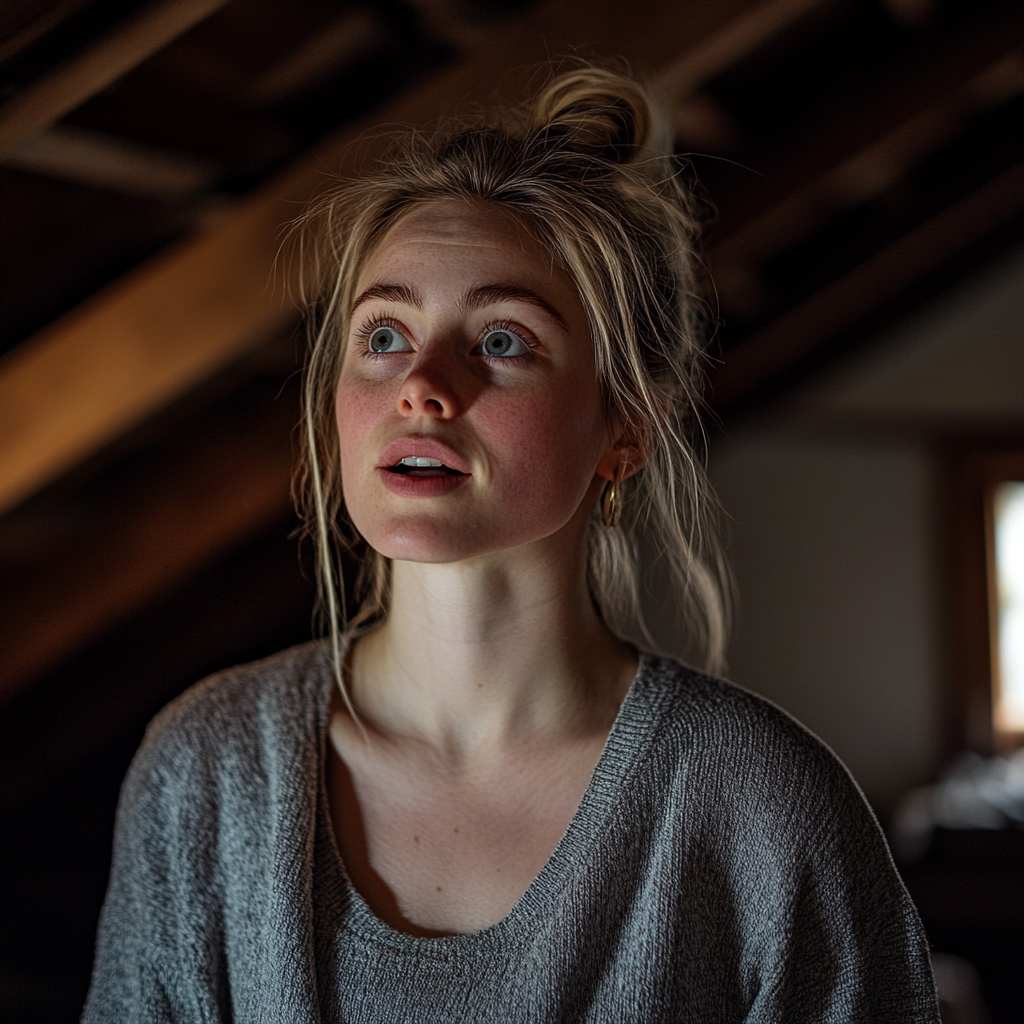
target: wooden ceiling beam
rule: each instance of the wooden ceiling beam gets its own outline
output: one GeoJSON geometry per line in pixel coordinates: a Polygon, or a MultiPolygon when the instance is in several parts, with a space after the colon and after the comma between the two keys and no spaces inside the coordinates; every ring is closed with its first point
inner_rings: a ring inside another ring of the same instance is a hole
{"type": "Polygon", "coordinates": [[[54,0],[46,4],[43,10],[33,12],[30,7],[20,25],[10,14],[5,28],[6,36],[0,44],[0,63],[4,63],[56,28],[63,22],[87,4],[90,0],[54,0]]]}
{"type": "Polygon", "coordinates": [[[744,305],[744,293],[752,291],[756,295],[763,286],[756,276],[760,267],[809,237],[843,210],[865,202],[904,178],[918,164],[957,137],[972,118],[1024,92],[1024,57],[1016,48],[967,83],[955,83],[932,104],[807,185],[798,189],[713,246],[709,260],[716,288],[726,313],[732,304],[744,305]]]}
{"type": "Polygon", "coordinates": [[[154,461],[113,496],[102,526],[57,546],[41,560],[9,570],[0,604],[0,704],[10,699],[27,683],[61,661],[92,638],[185,577],[217,554],[287,515],[290,507],[291,439],[299,411],[294,388],[276,401],[259,403],[232,421],[191,437],[172,454],[154,461]]]}
{"type": "Polygon", "coordinates": [[[278,330],[294,315],[274,286],[271,273],[278,246],[278,232],[289,206],[262,196],[220,229],[163,255],[108,288],[0,360],[0,512],[7,509],[278,330]]]}
{"type": "Polygon", "coordinates": [[[768,0],[745,12],[701,43],[682,54],[661,71],[658,77],[658,84],[664,99],[669,106],[682,102],[708,82],[760,48],[798,20],[824,4],[828,0],[768,0]]]}
{"type": "MultiPolygon", "coordinates": [[[[270,276],[281,226],[326,179],[324,169],[351,171],[380,151],[376,138],[350,145],[363,131],[359,125],[331,141],[227,217],[216,229],[140,269],[0,363],[0,440],[0,496],[14,461],[7,456],[28,438],[36,445],[35,482],[6,492],[24,495],[232,360],[294,315],[284,297],[287,281],[270,276]]],[[[6,638],[0,648],[0,701],[226,547],[282,515],[288,502],[290,412],[281,405],[270,419],[243,422],[210,438],[204,448],[158,466],[123,497],[109,531],[91,539],[87,551],[68,551],[18,589],[18,599],[0,605],[6,638]]],[[[402,123],[427,123],[443,110],[490,94],[496,59],[504,66],[537,62],[578,42],[597,52],[622,52],[642,68],[666,68],[662,86],[681,80],[679,49],[687,46],[694,59],[683,77],[692,91],[707,74],[720,72],[723,53],[737,59],[765,24],[780,26],[806,8],[796,1],[732,5],[684,4],[624,28],[614,4],[585,6],[565,0],[523,20],[496,45],[386,110],[382,117],[402,123]],[[586,24],[587,36],[579,35],[575,24],[586,24]]],[[[734,350],[716,380],[716,406],[726,409],[799,361],[990,230],[1019,207],[1020,169],[1016,169],[933,220],[734,350]]]]}
{"type": "Polygon", "coordinates": [[[746,173],[715,188],[715,199],[721,211],[720,239],[727,239],[763,214],[829,174],[927,111],[940,97],[952,96],[1001,60],[1021,51],[1024,40],[1024,6],[1007,4],[979,14],[967,29],[937,36],[909,58],[893,65],[865,87],[850,87],[845,97],[838,97],[817,116],[802,122],[797,136],[773,138],[764,150],[743,155],[743,163],[757,173],[746,173]]]}
{"type": "Polygon", "coordinates": [[[163,151],[76,126],[57,125],[25,140],[8,152],[5,162],[8,166],[62,180],[168,202],[180,202],[194,199],[210,190],[221,169],[214,161],[163,151]]]}
{"type": "Polygon", "coordinates": [[[711,375],[712,406],[723,413],[744,401],[772,380],[791,371],[821,348],[884,306],[1024,211],[1024,163],[1014,166],[904,236],[726,352],[724,363],[711,375]]]}
{"type": "MultiPolygon", "coordinates": [[[[329,180],[327,172],[353,173],[380,152],[387,139],[366,129],[384,123],[427,125],[443,113],[493,96],[495,70],[544,65],[551,55],[579,50],[625,56],[641,70],[661,69],[756,6],[749,0],[661,0],[647,4],[641,19],[614,0],[555,0],[515,20],[473,57],[331,139],[223,218],[217,227],[140,267],[0,360],[0,512],[11,507],[267,337],[293,315],[284,274],[273,275],[282,229],[329,180]]],[[[510,77],[507,84],[514,93],[527,87],[527,76],[510,77]]]]}
{"type": "Polygon", "coordinates": [[[24,139],[44,129],[111,84],[183,33],[224,5],[228,0],[160,0],[118,28],[96,45],[14,97],[0,108],[0,158],[24,139]]]}

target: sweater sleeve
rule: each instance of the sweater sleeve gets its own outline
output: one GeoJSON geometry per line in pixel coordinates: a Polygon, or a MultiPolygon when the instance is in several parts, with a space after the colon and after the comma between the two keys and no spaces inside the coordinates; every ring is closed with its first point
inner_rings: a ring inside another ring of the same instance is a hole
{"type": "Polygon", "coordinates": [[[693,675],[678,691],[678,706],[666,719],[678,725],[664,733],[667,753],[678,765],[678,818],[673,819],[689,922],[681,949],[682,971],[690,987],[725,993],[726,1018],[756,1024],[938,1024],[939,1019],[926,939],[917,912],[897,873],[878,823],[853,778],[832,751],[788,714],[762,698],[723,681],[693,675]]]}
{"type": "Polygon", "coordinates": [[[830,751],[822,747],[794,764],[808,772],[795,788],[796,799],[779,818],[781,826],[769,851],[762,832],[756,869],[749,874],[762,894],[750,893],[755,905],[763,905],[764,893],[774,893],[774,909],[753,945],[758,983],[747,1022],[761,1024],[783,1020],[797,1024],[825,1021],[846,1024],[938,1024],[939,1018],[926,941],[918,914],[896,871],[879,826],[856,785],[830,751]]]}
{"type": "Polygon", "coordinates": [[[123,784],[118,808],[111,875],[100,920],[91,985],[81,1024],[169,1024],[183,1021],[212,1024],[229,1019],[217,932],[216,871],[206,842],[216,817],[209,807],[209,795],[198,779],[200,760],[181,732],[169,727],[167,711],[152,724],[123,784]]]}

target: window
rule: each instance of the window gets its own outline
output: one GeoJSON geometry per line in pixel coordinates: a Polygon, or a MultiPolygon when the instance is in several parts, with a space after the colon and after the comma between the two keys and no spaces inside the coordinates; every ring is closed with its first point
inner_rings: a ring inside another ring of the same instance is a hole
{"type": "Polygon", "coordinates": [[[998,746],[1024,739],[1024,481],[1003,481],[993,487],[992,514],[993,555],[991,562],[993,598],[993,724],[998,746]]]}
{"type": "Polygon", "coordinates": [[[960,451],[953,456],[948,540],[951,589],[949,603],[952,675],[955,686],[955,726],[950,735],[950,754],[966,748],[985,754],[1008,751],[1024,743],[1024,450],[960,451]]]}

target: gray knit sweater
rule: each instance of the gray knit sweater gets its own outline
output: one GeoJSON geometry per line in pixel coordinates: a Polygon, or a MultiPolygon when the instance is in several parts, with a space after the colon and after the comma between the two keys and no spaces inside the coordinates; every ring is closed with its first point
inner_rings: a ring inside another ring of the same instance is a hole
{"type": "Polygon", "coordinates": [[[506,918],[477,934],[427,939],[400,934],[377,919],[348,881],[333,838],[325,786],[325,735],[332,681],[324,644],[315,642],[213,677],[188,691],[156,717],[121,792],[111,881],[102,916],[85,1024],[236,1022],[242,1024],[469,1022],[652,1022],[831,1022],[938,1022],[927,950],[918,917],[896,874],[875,820],[845,769],[824,746],[779,709],[742,689],[645,655],[577,813],[550,860],[506,918]]]}

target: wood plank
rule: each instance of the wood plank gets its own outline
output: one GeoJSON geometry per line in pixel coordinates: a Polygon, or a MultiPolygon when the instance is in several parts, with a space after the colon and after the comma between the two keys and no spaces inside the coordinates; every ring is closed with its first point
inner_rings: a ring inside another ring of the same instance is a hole
{"type": "Polygon", "coordinates": [[[1024,6],[1017,4],[984,9],[958,32],[950,28],[923,41],[899,61],[892,63],[869,82],[851,82],[845,95],[834,96],[817,116],[800,121],[794,135],[771,138],[759,151],[741,153],[743,167],[755,170],[730,175],[715,187],[714,196],[722,215],[717,235],[723,240],[793,194],[812,184],[927,110],[941,97],[963,87],[1012,52],[1020,50],[1024,36],[1024,6]]]}
{"type": "Polygon", "coordinates": [[[13,98],[0,108],[0,158],[25,138],[47,127],[119,78],[225,4],[228,0],[162,0],[115,30],[98,44],[13,98]]]}
{"type": "Polygon", "coordinates": [[[367,129],[380,124],[424,125],[433,122],[440,113],[493,97],[496,78],[513,97],[528,85],[528,75],[494,70],[544,65],[549,55],[577,51],[625,55],[640,70],[661,68],[755,6],[748,0],[662,0],[648,4],[641,19],[614,1],[555,0],[510,24],[478,54],[335,137],[224,218],[216,228],[141,267],[0,360],[0,512],[12,506],[274,332],[292,313],[285,276],[272,274],[282,228],[329,179],[328,172],[352,173],[378,155],[387,139],[380,133],[366,135],[367,129]]]}
{"type": "Polygon", "coordinates": [[[828,0],[769,0],[754,7],[662,69],[658,77],[658,84],[667,103],[679,102],[699,89],[702,85],[760,48],[785,29],[828,0]]]}
{"type": "Polygon", "coordinates": [[[0,364],[0,511],[10,506],[274,332],[291,314],[270,279],[282,214],[276,202],[264,200],[248,206],[244,217],[234,217],[222,230],[163,257],[123,279],[11,353],[0,364]]]}
{"type": "Polygon", "coordinates": [[[57,125],[25,140],[7,153],[5,165],[33,173],[102,189],[169,202],[192,201],[209,190],[222,171],[215,162],[127,142],[117,137],[69,125],[57,125]]]}
{"type": "MultiPolygon", "coordinates": [[[[115,503],[114,519],[106,533],[90,539],[84,549],[62,552],[42,566],[34,566],[24,586],[15,587],[0,606],[5,637],[0,647],[0,703],[138,605],[149,600],[225,547],[282,514],[288,503],[288,438],[295,408],[282,417],[280,405],[274,418],[242,423],[208,441],[197,460],[191,450],[167,464],[156,466],[115,503]]],[[[157,354],[172,348],[175,334],[187,327],[165,318],[141,322],[136,329],[163,340],[157,354]]],[[[51,352],[50,373],[71,386],[90,370],[87,362],[66,368],[58,356],[68,359],[69,352],[51,352]]],[[[254,220],[252,203],[241,221],[251,228],[256,221],[255,237],[274,238],[270,220],[254,220]]],[[[267,308],[251,303],[244,310],[268,330],[278,321],[267,308]]],[[[243,308],[243,295],[219,294],[227,309],[243,308]]],[[[219,297],[203,296],[202,308],[208,317],[219,297]]],[[[251,237],[228,239],[235,251],[251,244],[251,237]]],[[[268,247],[259,265],[265,274],[272,252],[268,247]]],[[[269,204],[282,201],[281,182],[269,204]]],[[[200,277],[214,264],[214,257],[208,255],[200,277]]],[[[252,293],[260,282],[250,281],[247,286],[252,293]]],[[[143,362],[147,353],[142,349],[135,358],[143,362]]],[[[108,357],[115,360],[120,353],[114,347],[108,357]]],[[[172,353],[182,359],[181,344],[172,353]]],[[[109,394],[114,398],[123,393],[116,388],[109,394]]],[[[186,247],[195,258],[196,244],[186,247]]],[[[152,294],[142,288],[143,300],[152,294]]],[[[194,334],[184,340],[196,344],[194,334]]],[[[127,287],[139,287],[130,278],[127,287]]],[[[167,257],[172,263],[181,253],[167,257]]]]}
{"type": "Polygon", "coordinates": [[[797,365],[835,337],[856,324],[1024,210],[1024,163],[1014,166],[904,236],[729,350],[722,365],[711,376],[712,406],[723,412],[756,392],[764,384],[797,365]]]}
{"type": "Polygon", "coordinates": [[[936,96],[934,102],[892,130],[876,137],[869,146],[829,169],[825,175],[796,190],[715,245],[710,255],[712,273],[720,294],[728,289],[728,280],[756,274],[758,267],[803,241],[842,210],[863,203],[905,177],[911,169],[962,133],[969,120],[1024,91],[1024,59],[1015,48],[967,83],[955,82],[936,96]]]}
{"type": "Polygon", "coordinates": [[[291,437],[299,410],[294,388],[277,401],[260,403],[233,421],[189,441],[169,457],[147,466],[126,488],[113,497],[111,511],[100,528],[47,555],[44,564],[32,564],[10,574],[0,598],[0,704],[12,697],[29,681],[68,656],[93,637],[180,580],[214,556],[286,515],[290,507],[291,437]]]}

